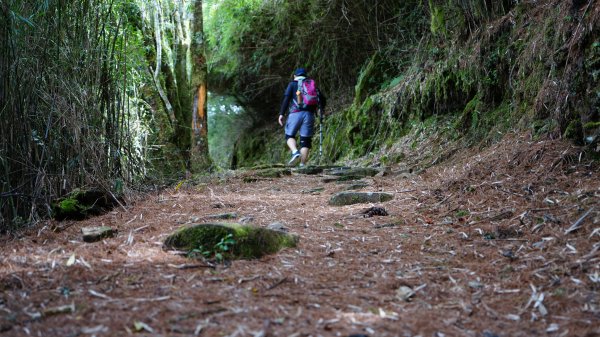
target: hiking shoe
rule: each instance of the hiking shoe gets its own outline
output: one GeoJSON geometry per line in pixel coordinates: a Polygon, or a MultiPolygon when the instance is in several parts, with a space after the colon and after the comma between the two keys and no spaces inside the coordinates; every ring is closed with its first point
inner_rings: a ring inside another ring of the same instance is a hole
{"type": "Polygon", "coordinates": [[[297,152],[292,153],[292,156],[289,162],[287,163],[291,166],[293,166],[297,165],[300,159],[301,155],[300,151],[295,151],[297,152]]]}

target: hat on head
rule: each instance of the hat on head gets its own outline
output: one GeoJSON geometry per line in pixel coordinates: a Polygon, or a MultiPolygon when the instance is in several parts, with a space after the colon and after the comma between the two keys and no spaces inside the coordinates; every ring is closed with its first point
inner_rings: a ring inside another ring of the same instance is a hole
{"type": "Polygon", "coordinates": [[[297,68],[295,72],[295,76],[306,76],[307,74],[306,70],[303,68],[297,68]]]}

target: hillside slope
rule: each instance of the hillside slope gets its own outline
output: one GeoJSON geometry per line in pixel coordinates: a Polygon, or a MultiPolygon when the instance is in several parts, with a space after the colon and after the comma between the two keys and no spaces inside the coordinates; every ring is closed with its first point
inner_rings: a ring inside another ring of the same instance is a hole
{"type": "MultiPolygon", "coordinates": [[[[448,150],[493,143],[509,131],[531,130],[535,136],[555,138],[565,137],[579,144],[588,144],[591,151],[597,151],[600,116],[599,110],[600,84],[599,80],[600,44],[598,37],[600,5],[593,1],[568,1],[547,0],[535,1],[507,2],[506,6],[478,17],[474,8],[465,8],[463,3],[430,1],[427,6],[415,6],[409,13],[428,17],[430,25],[424,32],[422,25],[402,26],[410,34],[423,33],[419,40],[404,41],[405,53],[393,55],[390,48],[383,46],[364,59],[361,71],[355,74],[355,88],[350,92],[347,86],[333,87],[323,77],[322,68],[313,69],[313,73],[321,82],[333,102],[327,110],[324,139],[324,160],[328,162],[362,159],[364,163],[379,164],[396,163],[407,157],[422,156],[424,161],[421,166],[427,166],[440,157],[448,157],[448,150]],[[440,144],[431,148],[432,142],[440,144]],[[425,144],[428,151],[421,151],[425,144]]],[[[252,166],[260,163],[281,162],[287,156],[280,129],[276,125],[277,102],[268,110],[264,109],[263,124],[258,125],[238,142],[234,156],[237,166],[252,166]]],[[[340,71],[353,73],[339,64],[340,71]]],[[[399,42],[390,35],[388,43],[399,42]]],[[[300,59],[289,58],[297,64],[302,64],[300,59]]]]}

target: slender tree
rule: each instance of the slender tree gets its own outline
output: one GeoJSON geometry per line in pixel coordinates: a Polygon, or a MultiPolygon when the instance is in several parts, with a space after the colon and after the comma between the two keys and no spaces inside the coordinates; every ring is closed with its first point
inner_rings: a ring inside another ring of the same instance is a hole
{"type": "Polygon", "coordinates": [[[194,2],[194,21],[192,31],[191,49],[193,62],[192,79],[192,88],[196,88],[195,101],[192,122],[192,157],[192,170],[195,171],[201,170],[209,166],[210,162],[208,144],[208,128],[207,105],[207,67],[205,53],[205,41],[203,27],[203,22],[202,1],[198,0],[194,2]]]}
{"type": "Polygon", "coordinates": [[[206,111],[206,98],[207,94],[206,77],[206,64],[204,52],[204,39],[201,0],[175,0],[160,2],[156,0],[152,3],[140,2],[140,6],[144,8],[147,28],[146,34],[155,38],[146,40],[152,44],[154,64],[153,74],[155,84],[171,123],[172,140],[178,150],[187,170],[199,172],[211,165],[208,150],[208,139],[206,111]]]}

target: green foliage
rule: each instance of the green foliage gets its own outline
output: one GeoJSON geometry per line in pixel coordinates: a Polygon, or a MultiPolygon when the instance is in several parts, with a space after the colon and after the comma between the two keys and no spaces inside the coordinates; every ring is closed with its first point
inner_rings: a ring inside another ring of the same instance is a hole
{"type": "Polygon", "coordinates": [[[471,213],[467,210],[458,210],[455,215],[458,218],[467,216],[471,213]]]}
{"type": "MultiPolygon", "coordinates": [[[[285,143],[283,132],[280,128],[274,129],[267,127],[260,127],[256,126],[249,128],[250,132],[242,133],[235,144],[230,168],[253,167],[259,165],[269,165],[275,163],[282,163],[289,158],[289,151],[285,143]]],[[[315,153],[311,154],[314,158],[315,153]]]]}
{"type": "MultiPolygon", "coordinates": [[[[556,116],[552,111],[560,111],[560,98],[564,92],[560,83],[580,83],[579,92],[593,91],[596,48],[590,41],[586,61],[591,79],[571,77],[557,70],[561,64],[567,64],[560,43],[568,37],[568,25],[556,26],[557,18],[569,8],[561,4],[560,8],[547,10],[549,16],[537,15],[533,17],[526,13],[535,8],[508,0],[491,3],[474,1],[430,0],[424,8],[417,6],[409,13],[425,13],[429,23],[428,32],[421,40],[404,46],[405,51],[418,51],[408,58],[392,61],[390,49],[382,48],[363,59],[363,66],[357,75],[353,102],[328,119],[324,139],[325,158],[332,161],[359,158],[372,155],[385,147],[391,148],[397,140],[410,134],[411,149],[416,150],[428,137],[436,134],[452,141],[464,141],[468,144],[495,141],[512,129],[533,127],[536,134],[544,134],[566,126],[562,116],[556,116]],[[515,16],[510,19],[502,16],[511,10],[515,16]],[[532,45],[540,46],[534,54],[531,49],[532,45]],[[433,120],[440,125],[428,126],[428,122],[433,120]],[[533,18],[539,26],[530,23],[533,18]],[[544,63],[540,59],[551,60],[544,63]]],[[[416,32],[423,33],[421,25],[406,28],[408,36],[416,32]]],[[[586,99],[584,106],[588,107],[598,100],[586,99]]],[[[390,162],[390,157],[382,154],[381,163],[390,162]]]]}
{"type": "Polygon", "coordinates": [[[232,246],[236,243],[233,238],[233,234],[230,233],[225,236],[217,243],[215,244],[213,248],[209,250],[205,249],[202,245],[199,245],[195,248],[188,252],[187,256],[190,258],[214,258],[216,261],[221,263],[225,261],[232,246]]]}
{"type": "Polygon", "coordinates": [[[600,127],[600,122],[589,122],[585,124],[584,123],[583,128],[585,130],[590,130],[595,129],[600,127]]]}
{"type": "Polygon", "coordinates": [[[445,39],[450,38],[463,37],[469,34],[478,28],[481,28],[484,23],[507,14],[517,3],[517,1],[511,0],[490,1],[470,0],[428,0],[430,16],[430,30],[433,35],[445,39]]]}
{"type": "Polygon", "coordinates": [[[360,72],[358,76],[357,83],[355,86],[355,92],[354,105],[357,106],[361,105],[369,95],[376,93],[376,89],[381,89],[382,84],[385,83],[386,74],[390,70],[391,66],[383,57],[380,52],[375,52],[360,72]]]}
{"type": "Polygon", "coordinates": [[[188,252],[187,257],[190,258],[196,259],[201,258],[209,258],[209,257],[214,254],[209,250],[204,249],[203,245],[198,245],[197,247],[188,252]]]}
{"type": "Polygon", "coordinates": [[[81,210],[81,208],[82,208],[77,200],[72,198],[68,198],[64,200],[63,200],[58,204],[58,208],[62,214],[72,214],[77,212],[81,210]]]}
{"type": "Polygon", "coordinates": [[[133,185],[140,182],[146,169],[144,155],[147,130],[148,111],[138,92],[147,78],[140,33],[135,28],[136,6],[129,0],[42,1],[24,0],[11,0],[0,5],[0,49],[3,56],[0,60],[0,119],[0,133],[3,137],[0,147],[0,232],[8,222],[17,217],[31,221],[50,216],[51,201],[78,187],[89,186],[110,186],[116,178],[133,185]]]}
{"type": "Polygon", "coordinates": [[[93,215],[98,215],[110,210],[120,202],[122,203],[122,200],[115,200],[113,194],[107,193],[98,189],[76,189],[64,197],[57,200],[52,204],[52,216],[58,220],[72,219],[77,220],[81,220],[93,215]]]}
{"type": "Polygon", "coordinates": [[[219,241],[215,246],[215,259],[218,261],[223,261],[224,257],[224,254],[227,254],[230,250],[231,247],[235,244],[235,240],[233,238],[233,234],[228,234],[219,241]]]}
{"type": "Polygon", "coordinates": [[[568,124],[563,134],[565,138],[570,139],[576,141],[581,141],[583,138],[583,128],[581,124],[580,120],[573,120],[568,123],[568,124]]]}
{"type": "Polygon", "coordinates": [[[445,20],[444,11],[442,7],[434,5],[432,0],[429,0],[429,4],[431,12],[431,18],[430,29],[433,35],[441,35],[445,36],[447,32],[446,29],[446,24],[445,20]]]}
{"type": "Polygon", "coordinates": [[[393,67],[397,67],[411,56],[405,41],[418,41],[421,33],[413,28],[426,29],[426,18],[417,11],[426,9],[418,0],[400,2],[389,0],[379,1],[376,6],[366,2],[342,2],[322,0],[277,2],[249,0],[239,1],[226,0],[207,2],[206,19],[210,64],[210,75],[217,88],[226,88],[244,96],[251,101],[259,97],[259,106],[276,106],[293,69],[298,66],[306,66],[326,93],[353,84],[360,69],[375,50],[380,50],[393,67]]]}

